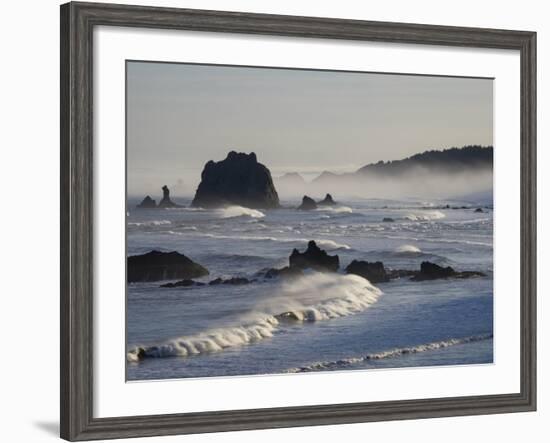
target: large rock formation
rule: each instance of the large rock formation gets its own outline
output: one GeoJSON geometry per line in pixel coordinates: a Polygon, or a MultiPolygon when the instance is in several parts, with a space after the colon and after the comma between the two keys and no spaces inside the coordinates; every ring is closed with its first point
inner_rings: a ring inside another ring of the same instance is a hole
{"type": "Polygon", "coordinates": [[[201,180],[192,203],[193,207],[216,207],[233,204],[253,208],[279,208],[279,199],[269,169],[258,161],[254,153],[247,154],[231,151],[224,160],[218,162],[210,161],[206,164],[202,172],[201,180]]]}
{"type": "Polygon", "coordinates": [[[333,199],[331,195],[328,192],[323,200],[318,202],[317,204],[320,206],[329,206],[336,205],[336,203],[333,199]]]}
{"type": "Polygon", "coordinates": [[[201,265],[193,261],[184,255],[175,251],[171,252],[162,252],[154,250],[150,252],[142,255],[129,256],[127,259],[127,282],[148,282],[164,280],[181,279],[189,279],[201,277],[209,274],[209,271],[201,265]]]}
{"type": "Polygon", "coordinates": [[[163,193],[163,197],[158,206],[160,208],[168,208],[177,207],[178,205],[171,201],[169,188],[165,185],[162,188],[163,193]]]}
{"type": "Polygon", "coordinates": [[[290,268],[306,269],[308,268],[320,271],[325,271],[336,272],[339,267],[339,259],[338,255],[332,256],[328,255],[326,251],[320,249],[313,240],[308,242],[308,246],[305,252],[301,253],[295,248],[289,258],[289,264],[290,268]]]}
{"type": "Polygon", "coordinates": [[[354,260],[346,267],[346,273],[358,275],[368,280],[372,283],[388,282],[390,279],[386,271],[382,262],[371,262],[354,260]]]}
{"type": "Polygon", "coordinates": [[[312,210],[317,209],[317,205],[315,201],[311,198],[307,196],[304,196],[301,205],[296,209],[303,210],[312,210]]]}
{"type": "Polygon", "coordinates": [[[156,208],[156,201],[153,199],[148,195],[147,195],[137,207],[137,208],[146,209],[156,208]]]}

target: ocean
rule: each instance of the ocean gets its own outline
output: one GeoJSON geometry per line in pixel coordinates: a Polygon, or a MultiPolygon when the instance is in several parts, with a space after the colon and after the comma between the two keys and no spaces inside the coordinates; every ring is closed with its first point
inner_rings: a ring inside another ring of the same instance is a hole
{"type": "Polygon", "coordinates": [[[300,200],[282,199],[282,209],[257,210],[235,206],[219,209],[189,208],[190,199],[174,198],[175,202],[186,207],[167,209],[136,209],[137,200],[129,199],[127,219],[127,255],[141,254],[154,250],[180,252],[209,269],[210,275],[195,280],[206,282],[216,278],[244,277],[256,281],[245,285],[224,285],[170,288],[159,287],[163,282],[127,284],[127,380],[140,380],[348,370],[446,365],[487,364],[493,362],[493,211],[490,201],[343,199],[335,206],[311,211],[297,211],[300,200]],[[353,259],[383,262],[386,268],[418,270],[423,260],[460,270],[482,271],[487,277],[414,282],[403,278],[373,285],[362,277],[344,274],[344,269],[353,259]],[[329,253],[340,257],[340,271],[336,273],[309,272],[298,280],[264,279],[260,271],[288,265],[288,258],[294,248],[303,252],[311,239],[329,253]],[[146,348],[150,357],[135,362],[132,350],[139,346],[146,348]],[[291,311],[301,321],[285,321],[275,316],[291,311]],[[473,212],[478,205],[483,205],[483,213],[473,212]]]}

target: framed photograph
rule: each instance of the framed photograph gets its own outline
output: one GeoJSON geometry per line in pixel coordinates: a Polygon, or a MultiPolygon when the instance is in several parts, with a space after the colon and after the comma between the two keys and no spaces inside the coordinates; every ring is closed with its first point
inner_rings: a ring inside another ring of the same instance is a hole
{"type": "Polygon", "coordinates": [[[104,4],[70,3],[61,6],[61,437],[70,441],[530,411],[536,409],[536,138],[536,34],[532,32],[104,4]]]}

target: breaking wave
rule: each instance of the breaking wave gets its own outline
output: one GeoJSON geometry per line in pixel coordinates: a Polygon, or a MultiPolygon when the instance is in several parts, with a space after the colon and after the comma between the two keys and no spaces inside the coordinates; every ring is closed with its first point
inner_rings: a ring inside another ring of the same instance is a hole
{"type": "Polygon", "coordinates": [[[421,213],[416,213],[408,214],[404,216],[404,219],[411,221],[425,221],[436,220],[440,219],[445,218],[445,214],[440,211],[424,211],[421,213]]]}
{"type": "Polygon", "coordinates": [[[477,335],[461,338],[453,338],[446,340],[419,345],[411,347],[397,348],[382,352],[367,354],[363,356],[347,358],[333,361],[317,362],[307,366],[287,369],[285,372],[289,373],[312,372],[316,371],[344,369],[359,363],[363,363],[370,360],[376,360],[399,357],[405,355],[418,353],[432,351],[452,346],[491,339],[493,338],[493,334],[484,334],[482,335],[477,335]]]}
{"type": "Polygon", "coordinates": [[[136,346],[127,353],[127,360],[133,363],[146,358],[185,357],[220,351],[229,348],[253,343],[272,336],[289,322],[316,322],[350,315],[363,311],[377,301],[382,292],[365,279],[354,275],[347,275],[312,273],[294,281],[284,283],[277,288],[267,302],[259,306],[253,311],[243,315],[241,323],[235,326],[215,329],[192,335],[172,339],[160,344],[145,346],[136,346]]]}
{"type": "Polygon", "coordinates": [[[244,216],[248,216],[254,218],[261,218],[266,217],[264,213],[258,210],[253,209],[240,206],[230,206],[222,208],[215,211],[219,214],[221,218],[232,218],[244,216]]]}
{"type": "Polygon", "coordinates": [[[395,252],[399,253],[403,253],[407,254],[408,253],[412,253],[417,254],[422,252],[421,249],[413,245],[407,244],[399,246],[395,250],[395,252]]]}

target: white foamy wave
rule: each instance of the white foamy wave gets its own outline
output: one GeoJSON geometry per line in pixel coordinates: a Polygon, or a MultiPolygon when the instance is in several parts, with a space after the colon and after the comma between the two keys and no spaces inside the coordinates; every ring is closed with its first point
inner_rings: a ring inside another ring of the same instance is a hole
{"type": "Polygon", "coordinates": [[[340,206],[336,207],[332,206],[325,206],[315,209],[318,211],[336,213],[340,214],[341,213],[353,213],[353,212],[352,208],[345,206],[340,206]]]}
{"type": "Polygon", "coordinates": [[[172,223],[171,221],[167,220],[151,220],[153,221],[135,222],[128,222],[129,227],[130,226],[155,226],[168,225],[172,223]]]}
{"type": "Polygon", "coordinates": [[[395,250],[395,252],[400,253],[422,253],[421,249],[413,245],[407,244],[399,246],[395,250]]]}
{"type": "Polygon", "coordinates": [[[231,218],[244,216],[248,216],[254,218],[262,218],[266,216],[263,212],[253,209],[240,206],[230,206],[222,208],[215,211],[219,214],[221,218],[231,218]]]}
{"type": "Polygon", "coordinates": [[[336,370],[345,368],[359,363],[363,363],[370,360],[377,360],[390,358],[394,358],[406,355],[436,350],[452,346],[491,339],[493,338],[493,334],[485,334],[481,335],[477,335],[461,338],[453,338],[437,342],[433,342],[411,347],[397,348],[377,353],[368,354],[363,356],[346,358],[333,361],[317,362],[307,366],[287,369],[285,372],[290,373],[309,372],[327,370],[336,370]]]}
{"type": "Polygon", "coordinates": [[[313,273],[289,283],[284,283],[278,287],[266,303],[244,316],[242,324],[232,327],[220,328],[189,336],[172,339],[158,345],[138,346],[127,353],[127,361],[136,362],[145,358],[183,357],[221,351],[226,348],[244,345],[271,337],[280,328],[281,323],[322,321],[354,314],[367,308],[376,301],[382,292],[360,276],[313,273]]]}
{"type": "Polygon", "coordinates": [[[404,218],[407,220],[414,221],[425,221],[436,220],[440,219],[445,218],[445,214],[440,211],[424,211],[421,213],[406,214],[404,218]]]}

